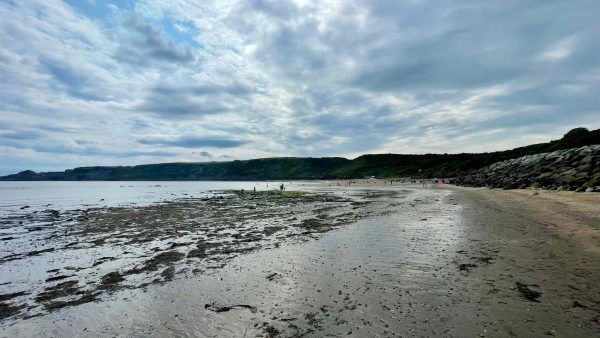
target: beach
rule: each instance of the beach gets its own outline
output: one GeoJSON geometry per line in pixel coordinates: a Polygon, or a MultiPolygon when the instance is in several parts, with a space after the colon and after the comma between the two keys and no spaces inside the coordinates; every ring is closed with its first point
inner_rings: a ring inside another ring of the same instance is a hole
{"type": "Polygon", "coordinates": [[[2,254],[0,261],[1,336],[174,336],[239,337],[348,336],[591,336],[600,333],[600,194],[534,190],[503,190],[385,182],[380,180],[358,181],[347,186],[347,181],[290,183],[285,193],[274,191],[228,190],[200,196],[178,196],[165,202],[139,205],[99,206],[56,211],[24,209],[3,217],[2,254]]]}

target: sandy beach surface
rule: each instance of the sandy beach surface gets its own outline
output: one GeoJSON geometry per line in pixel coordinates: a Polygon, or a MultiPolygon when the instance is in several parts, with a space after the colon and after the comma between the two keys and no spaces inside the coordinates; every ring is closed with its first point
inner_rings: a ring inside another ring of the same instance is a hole
{"type": "Polygon", "coordinates": [[[472,189],[441,185],[423,187],[419,185],[363,181],[348,186],[341,182],[291,183],[288,188],[309,193],[223,192],[210,197],[177,199],[167,203],[126,207],[101,207],[60,212],[50,210],[24,212],[0,219],[2,227],[0,266],[0,337],[122,336],[277,337],[353,336],[358,337],[419,336],[493,337],[524,336],[588,337],[600,335],[600,194],[549,191],[472,189]]]}

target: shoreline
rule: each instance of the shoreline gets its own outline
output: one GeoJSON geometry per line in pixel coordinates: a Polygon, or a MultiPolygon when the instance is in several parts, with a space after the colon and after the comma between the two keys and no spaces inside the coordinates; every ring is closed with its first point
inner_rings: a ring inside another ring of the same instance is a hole
{"type": "MultiPolygon", "coordinates": [[[[322,184],[319,189],[331,198],[333,204],[327,212],[346,213],[333,200],[340,198],[360,198],[369,204],[352,206],[368,214],[353,221],[346,221],[300,240],[286,241],[238,254],[213,268],[194,272],[194,265],[174,263],[175,273],[162,276],[163,264],[157,271],[160,281],[140,288],[115,288],[88,303],[67,307],[32,318],[0,321],[2,335],[19,336],[42,335],[57,332],[63,335],[130,334],[168,335],[175,333],[212,336],[265,335],[286,337],[299,335],[320,336],[325,334],[358,336],[395,335],[522,335],[537,336],[594,335],[600,332],[600,295],[598,291],[600,276],[599,238],[600,216],[596,206],[600,195],[550,191],[544,192],[467,188],[445,185],[424,188],[410,184],[339,187],[322,184]],[[536,301],[525,299],[520,285],[542,294],[536,301]],[[79,324],[72,326],[60,323],[65,318],[76,319],[79,324]]],[[[248,215],[255,215],[266,208],[244,209],[248,215]]],[[[120,276],[110,275],[106,282],[118,281],[120,276]]],[[[262,220],[270,225],[273,219],[262,216],[262,220]]],[[[142,277],[139,282],[148,282],[152,278],[142,277]]]]}

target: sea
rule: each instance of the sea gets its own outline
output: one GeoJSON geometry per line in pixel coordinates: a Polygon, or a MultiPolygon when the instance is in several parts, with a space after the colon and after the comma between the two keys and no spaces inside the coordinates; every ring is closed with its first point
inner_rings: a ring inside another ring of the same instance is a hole
{"type": "Polygon", "coordinates": [[[220,190],[242,189],[247,190],[263,190],[278,189],[280,184],[284,184],[288,189],[302,185],[310,185],[310,183],[297,182],[267,181],[254,182],[250,181],[0,181],[0,217],[30,211],[50,209],[61,211],[102,207],[131,206],[142,206],[184,198],[199,198],[209,196],[220,190]]]}

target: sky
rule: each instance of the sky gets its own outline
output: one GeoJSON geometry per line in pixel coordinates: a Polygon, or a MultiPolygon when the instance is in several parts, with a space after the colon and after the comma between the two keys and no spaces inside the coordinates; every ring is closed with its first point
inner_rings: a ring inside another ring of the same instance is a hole
{"type": "Polygon", "coordinates": [[[42,0],[0,0],[0,175],[26,170],[45,171],[92,165],[130,165],[161,162],[216,161],[281,156],[340,156],[352,158],[365,153],[450,153],[495,151],[556,139],[573,127],[600,128],[600,0],[471,1],[253,0],[137,0],[42,0]]]}

